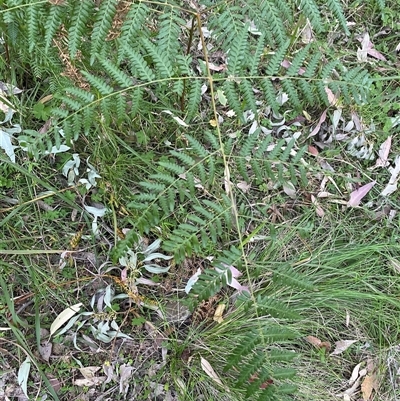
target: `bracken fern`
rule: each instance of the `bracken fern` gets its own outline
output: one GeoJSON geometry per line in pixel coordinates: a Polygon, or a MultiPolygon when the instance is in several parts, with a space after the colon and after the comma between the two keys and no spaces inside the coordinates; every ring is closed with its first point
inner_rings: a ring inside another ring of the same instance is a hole
{"type": "MultiPolygon", "coordinates": [[[[306,148],[292,138],[274,136],[262,130],[260,122],[268,108],[277,116],[290,107],[302,112],[305,108],[329,105],[327,90],[332,91],[345,104],[362,103],[366,98],[369,82],[367,72],[362,69],[349,69],[338,59],[332,60],[315,44],[302,45],[293,41],[293,28],[300,14],[309,19],[315,32],[325,31],[327,8],[347,33],[346,21],[339,0],[330,0],[324,3],[324,14],[315,0],[282,1],[236,0],[228,2],[203,1],[201,11],[183,8],[173,1],[164,2],[138,1],[124,2],[124,8],[115,0],[102,0],[95,9],[91,0],[55,2],[28,2],[21,0],[11,0],[1,6],[0,23],[11,57],[30,67],[36,76],[44,75],[53,93],[52,128],[45,136],[28,130],[22,139],[30,154],[37,158],[58,142],[61,128],[68,142],[77,141],[80,135],[89,135],[93,128],[102,125],[122,130],[134,120],[138,127],[152,114],[165,110],[180,121],[179,145],[154,163],[154,168],[134,189],[128,206],[134,227],[113,249],[115,261],[137,242],[138,235],[151,233],[155,226],[164,227],[163,250],[173,253],[177,263],[191,255],[206,256],[210,249],[217,253],[210,267],[202,273],[193,288],[193,301],[206,300],[231,283],[230,265],[240,268],[247,263],[242,243],[253,216],[235,193],[239,178],[252,188],[261,188],[266,183],[273,188],[283,188],[288,182],[300,186],[307,186],[307,164],[303,159],[306,148]],[[217,96],[224,112],[230,110],[238,135],[223,131],[219,121],[217,96]],[[252,135],[242,135],[253,123],[256,127],[252,135]],[[236,243],[217,252],[215,244],[225,244],[236,243]],[[285,93],[289,102],[283,106],[279,99],[285,93]],[[183,131],[184,124],[192,124],[190,134],[183,131]],[[212,123],[213,130],[204,129],[204,121],[212,123]],[[207,15],[207,26],[201,19],[207,15]]],[[[296,337],[296,333],[277,324],[259,330],[249,331],[229,357],[226,368],[232,370],[243,393],[251,399],[282,399],[293,390],[288,381],[295,371],[288,365],[296,354],[273,347],[296,337]]],[[[256,315],[269,315],[282,321],[299,318],[298,314],[272,297],[252,297],[239,299],[244,309],[254,308],[256,315]]],[[[312,286],[288,265],[270,270],[276,285],[312,290],[312,286]]]]}

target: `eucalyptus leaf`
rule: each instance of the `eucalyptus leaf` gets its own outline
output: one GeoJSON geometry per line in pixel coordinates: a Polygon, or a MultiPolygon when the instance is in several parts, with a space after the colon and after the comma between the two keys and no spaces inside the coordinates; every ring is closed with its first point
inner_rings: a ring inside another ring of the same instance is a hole
{"type": "Polygon", "coordinates": [[[156,259],[169,260],[173,258],[173,256],[169,256],[159,253],[154,253],[149,255],[144,259],[144,263],[145,262],[156,259]]]}
{"type": "Polygon", "coordinates": [[[144,267],[148,272],[157,274],[159,273],[163,273],[168,272],[168,271],[170,268],[170,266],[164,267],[158,266],[160,265],[153,264],[147,265],[148,264],[144,265],[144,267]]]}
{"type": "Polygon", "coordinates": [[[29,398],[28,395],[27,390],[27,386],[30,370],[31,365],[31,361],[29,357],[27,357],[23,363],[21,365],[18,371],[18,383],[21,387],[22,390],[26,397],[29,398]]]}
{"type": "Polygon", "coordinates": [[[158,239],[155,241],[146,248],[145,251],[142,252],[143,254],[148,255],[152,253],[159,248],[161,244],[161,240],[159,239],[158,239]]]}

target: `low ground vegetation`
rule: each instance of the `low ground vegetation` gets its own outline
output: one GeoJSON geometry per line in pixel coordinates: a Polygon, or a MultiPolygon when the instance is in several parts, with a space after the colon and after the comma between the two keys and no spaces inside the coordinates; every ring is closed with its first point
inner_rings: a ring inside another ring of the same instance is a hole
{"type": "Polygon", "coordinates": [[[0,6],[1,43],[0,122],[0,399],[112,400],[393,400],[398,398],[400,257],[397,182],[400,171],[399,126],[399,6],[397,1],[340,2],[216,1],[27,1],[11,0],[0,6]]]}

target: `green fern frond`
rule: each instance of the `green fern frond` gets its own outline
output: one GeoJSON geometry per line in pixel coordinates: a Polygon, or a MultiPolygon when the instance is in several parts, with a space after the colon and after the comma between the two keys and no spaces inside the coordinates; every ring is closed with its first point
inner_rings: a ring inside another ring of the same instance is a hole
{"type": "Polygon", "coordinates": [[[228,74],[232,76],[236,76],[240,75],[242,64],[244,59],[246,59],[248,42],[247,44],[248,30],[248,25],[245,25],[239,33],[236,39],[232,44],[232,46],[229,50],[228,57],[228,74]]]}
{"type": "Polygon", "coordinates": [[[113,18],[116,12],[117,8],[118,0],[105,0],[100,3],[99,11],[96,13],[96,17],[93,28],[90,41],[91,45],[91,53],[90,64],[93,65],[97,55],[103,47],[103,43],[106,39],[112,25],[113,18]]]}
{"type": "Polygon", "coordinates": [[[158,71],[158,75],[162,78],[169,78],[173,76],[173,70],[169,58],[165,53],[164,50],[159,47],[154,45],[149,39],[143,38],[141,41],[144,47],[152,59],[158,71]]]}
{"type": "Polygon", "coordinates": [[[287,71],[287,75],[290,76],[298,76],[299,74],[299,70],[302,66],[304,61],[308,54],[311,46],[309,43],[307,46],[303,47],[300,51],[296,53],[295,57],[292,59],[291,64],[287,71]]]}
{"type": "Polygon", "coordinates": [[[185,170],[184,168],[172,162],[166,162],[160,161],[158,164],[158,165],[171,172],[177,175],[183,174],[185,170]]]}
{"type": "Polygon", "coordinates": [[[244,122],[242,107],[241,103],[240,98],[236,90],[236,84],[229,77],[224,83],[223,85],[223,89],[226,97],[228,101],[229,107],[231,107],[239,119],[244,122]]]}
{"type": "Polygon", "coordinates": [[[278,50],[276,51],[269,61],[266,69],[265,74],[269,76],[270,77],[277,75],[281,67],[281,64],[285,56],[290,44],[290,40],[287,40],[283,45],[279,46],[278,50]]]}
{"type": "Polygon", "coordinates": [[[188,122],[192,121],[198,112],[199,107],[201,100],[201,82],[199,79],[195,79],[190,81],[189,85],[186,108],[186,119],[188,122]]]}
{"type": "Polygon", "coordinates": [[[298,0],[295,2],[299,5],[298,6],[307,17],[310,21],[314,29],[319,33],[322,29],[323,24],[321,19],[319,9],[317,5],[314,0],[298,0]]]}
{"type": "Polygon", "coordinates": [[[327,7],[331,10],[333,14],[337,19],[340,23],[343,29],[347,35],[350,33],[348,28],[347,26],[347,22],[343,12],[342,4],[340,0],[327,0],[327,7]]]}
{"type": "Polygon", "coordinates": [[[179,39],[180,37],[181,27],[186,26],[186,23],[179,15],[176,8],[172,7],[169,7],[169,11],[165,10],[160,16],[158,22],[158,29],[157,42],[160,49],[162,49],[169,58],[174,58],[176,54],[180,54],[179,53],[181,46],[179,39]]]}
{"type": "Polygon", "coordinates": [[[227,7],[221,12],[216,11],[210,21],[210,30],[213,30],[215,36],[220,43],[222,43],[224,50],[226,51],[230,48],[232,44],[243,29],[243,22],[244,20],[242,11],[241,6],[237,6],[231,4],[227,7]]]}
{"type": "MultiPolygon", "coordinates": [[[[265,353],[257,351],[252,355],[248,356],[246,361],[241,360],[240,367],[240,373],[235,383],[236,387],[242,387],[245,382],[250,382],[251,377],[255,375],[266,362],[266,357],[265,353]]],[[[258,380],[254,380],[257,382],[255,389],[259,388],[258,380]]]]}
{"type": "Polygon", "coordinates": [[[29,52],[32,52],[35,47],[36,47],[38,34],[39,30],[39,23],[41,20],[40,4],[32,2],[27,9],[27,35],[29,46],[29,52]]]}
{"type": "Polygon", "coordinates": [[[71,58],[74,59],[79,48],[86,31],[86,27],[91,16],[93,9],[93,3],[89,0],[83,0],[75,3],[75,6],[72,12],[71,19],[72,23],[69,29],[68,42],[68,46],[71,58]]]}
{"type": "Polygon", "coordinates": [[[45,43],[45,51],[47,54],[52,44],[52,41],[54,37],[64,18],[68,8],[63,6],[51,6],[48,16],[46,20],[45,43]]]}
{"type": "Polygon", "coordinates": [[[130,69],[133,75],[145,82],[150,82],[155,80],[155,76],[153,72],[148,65],[143,56],[128,45],[124,45],[125,54],[128,58],[130,62],[130,69]]]}
{"type": "Polygon", "coordinates": [[[102,57],[97,55],[97,57],[100,63],[106,72],[114,79],[117,84],[124,88],[128,88],[133,85],[132,84],[132,78],[119,68],[113,63],[106,59],[102,57]]]}
{"type": "Polygon", "coordinates": [[[264,50],[265,42],[265,35],[263,34],[257,39],[257,44],[250,59],[249,64],[249,75],[252,76],[258,75],[258,71],[260,63],[260,60],[264,50]]]}
{"type": "Polygon", "coordinates": [[[245,109],[247,110],[251,110],[256,115],[258,113],[254,94],[252,85],[248,79],[243,79],[240,83],[239,88],[240,86],[241,92],[242,91],[245,102],[245,109]]]}
{"type": "Polygon", "coordinates": [[[91,85],[96,89],[103,95],[107,95],[112,93],[114,91],[113,87],[112,87],[106,83],[103,79],[96,76],[86,71],[81,71],[82,74],[90,84],[91,85]]]}
{"type": "Polygon", "coordinates": [[[121,28],[121,33],[118,39],[119,45],[118,61],[120,62],[122,60],[125,47],[129,48],[137,42],[138,36],[147,36],[148,29],[145,23],[147,17],[150,13],[148,6],[143,2],[133,2],[128,12],[121,28]]]}
{"type": "MultiPolygon", "coordinates": [[[[256,9],[256,23],[263,26],[264,29],[268,29],[272,34],[274,40],[279,47],[284,46],[286,40],[285,29],[282,18],[281,18],[279,9],[275,6],[274,2],[270,1],[266,1],[261,3],[258,11],[255,3],[254,5],[256,9]]],[[[260,25],[259,29],[262,27],[260,25]]]]}
{"type": "Polygon", "coordinates": [[[278,284],[282,286],[286,286],[290,287],[303,289],[308,290],[313,290],[314,288],[313,284],[307,280],[304,276],[298,273],[291,267],[288,264],[287,266],[283,266],[278,269],[275,269],[273,273],[273,281],[278,284]]]}
{"type": "Polygon", "coordinates": [[[290,362],[299,356],[294,351],[290,351],[277,348],[270,348],[272,349],[268,349],[268,358],[270,362],[290,362]]]}

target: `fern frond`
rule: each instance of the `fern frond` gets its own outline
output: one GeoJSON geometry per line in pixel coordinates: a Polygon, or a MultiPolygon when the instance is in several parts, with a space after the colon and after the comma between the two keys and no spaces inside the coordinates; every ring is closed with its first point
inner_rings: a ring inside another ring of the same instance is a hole
{"type": "Polygon", "coordinates": [[[209,29],[214,31],[215,36],[218,40],[222,44],[225,51],[229,49],[239,34],[243,29],[243,22],[244,20],[241,8],[242,7],[230,4],[229,7],[227,7],[221,12],[216,11],[216,12],[211,19],[209,29]]]}
{"type": "Polygon", "coordinates": [[[48,53],[50,47],[51,47],[53,39],[64,18],[68,8],[64,6],[52,6],[47,17],[45,27],[46,25],[45,38],[45,52],[48,53]]]}
{"type": "Polygon", "coordinates": [[[145,21],[147,17],[150,13],[148,6],[143,2],[133,2],[124,20],[123,24],[121,28],[121,33],[118,39],[119,44],[118,57],[118,61],[120,62],[124,56],[125,47],[129,48],[137,43],[138,36],[148,36],[147,33],[148,30],[146,26],[145,21]]]}
{"type": "Polygon", "coordinates": [[[281,268],[274,270],[273,277],[273,281],[280,284],[279,285],[308,290],[313,290],[314,288],[313,284],[300,274],[288,265],[286,266],[282,266],[281,268]]]}
{"type": "Polygon", "coordinates": [[[327,3],[327,7],[331,10],[333,14],[337,19],[340,23],[343,29],[347,35],[350,33],[348,28],[347,26],[347,22],[343,12],[342,4],[340,0],[327,0],[326,5],[327,3]]]}
{"type": "Polygon", "coordinates": [[[319,33],[322,29],[322,21],[321,19],[319,10],[317,5],[314,0],[297,0],[297,2],[298,6],[307,17],[310,21],[314,29],[319,33]]]}
{"type": "Polygon", "coordinates": [[[32,2],[27,9],[27,35],[29,46],[29,52],[32,52],[35,47],[36,47],[38,34],[39,30],[39,23],[41,19],[40,4],[32,2]]]}
{"type": "Polygon", "coordinates": [[[90,41],[91,45],[91,54],[90,63],[92,66],[96,58],[96,54],[100,53],[100,51],[103,47],[103,43],[106,39],[108,33],[112,25],[113,18],[116,12],[117,8],[118,0],[105,0],[100,3],[99,11],[96,13],[96,17],[93,28],[90,41]]]}
{"type": "Polygon", "coordinates": [[[173,7],[169,7],[168,11],[165,10],[160,16],[158,22],[158,29],[157,42],[159,47],[170,59],[174,58],[177,53],[179,54],[179,52],[181,45],[179,41],[181,28],[185,26],[186,22],[181,18],[177,12],[177,9],[173,7]]]}
{"type": "Polygon", "coordinates": [[[248,25],[246,24],[240,32],[235,41],[233,42],[228,54],[228,74],[232,76],[236,76],[240,75],[240,73],[243,61],[246,57],[247,53],[247,49],[248,43],[247,44],[248,30],[248,25]]]}
{"type": "Polygon", "coordinates": [[[258,74],[259,64],[260,66],[260,60],[264,50],[265,40],[265,36],[263,33],[258,39],[256,48],[254,50],[249,62],[249,74],[250,76],[254,76],[258,74]]]}
{"type": "Polygon", "coordinates": [[[106,83],[103,79],[96,76],[86,71],[81,71],[82,74],[90,84],[92,86],[98,90],[102,95],[106,95],[111,94],[114,90],[111,86],[106,83]]]}
{"type": "Polygon", "coordinates": [[[261,87],[263,91],[264,96],[268,106],[270,106],[272,110],[277,114],[280,107],[280,106],[276,99],[277,95],[276,94],[276,90],[272,82],[269,78],[265,78],[261,80],[261,87]]]}
{"type": "Polygon", "coordinates": [[[270,1],[266,1],[261,3],[259,8],[255,15],[256,15],[256,22],[260,25],[262,24],[264,28],[269,30],[273,35],[274,40],[279,47],[284,46],[286,40],[285,29],[282,18],[281,18],[279,9],[275,6],[274,2],[270,1]]]}
{"type": "Polygon", "coordinates": [[[167,161],[165,162],[161,161],[157,163],[159,164],[158,165],[171,172],[177,175],[183,174],[185,170],[184,168],[172,162],[167,161]]]}
{"type": "Polygon", "coordinates": [[[186,108],[186,119],[189,123],[194,118],[198,111],[199,106],[201,101],[201,81],[198,79],[193,79],[195,80],[191,80],[189,84],[190,86],[188,90],[188,97],[186,108]]]}
{"type": "Polygon", "coordinates": [[[282,82],[282,86],[284,90],[287,94],[291,103],[298,110],[302,110],[302,102],[299,95],[296,87],[293,81],[289,79],[284,79],[282,82]]]}
{"type": "Polygon", "coordinates": [[[72,13],[71,20],[71,25],[69,29],[68,42],[68,46],[71,58],[74,59],[84,36],[86,29],[87,24],[92,12],[93,8],[93,3],[89,0],[84,0],[75,2],[75,6],[72,13]]]}
{"type": "Polygon", "coordinates": [[[244,121],[242,108],[240,98],[237,92],[236,91],[236,87],[235,82],[228,78],[229,79],[225,81],[223,85],[223,89],[226,97],[227,98],[229,107],[232,108],[236,115],[240,120],[244,121]]]}
{"type": "Polygon", "coordinates": [[[141,42],[148,53],[152,59],[158,71],[158,75],[162,78],[169,78],[173,76],[172,66],[167,55],[165,54],[164,50],[154,45],[148,38],[143,38],[141,42]]]}
{"type": "Polygon", "coordinates": [[[202,158],[206,158],[209,154],[208,150],[204,147],[204,144],[203,144],[191,135],[187,134],[186,133],[186,137],[188,141],[190,146],[194,152],[197,156],[202,158]]]}
{"type": "Polygon", "coordinates": [[[277,75],[279,70],[280,70],[282,61],[283,61],[286,54],[288,48],[290,44],[290,40],[288,40],[282,45],[281,45],[269,61],[266,69],[265,74],[271,77],[277,75]]]}
{"type": "Polygon", "coordinates": [[[145,82],[150,82],[155,80],[155,76],[153,72],[148,65],[143,56],[128,45],[124,45],[125,54],[128,58],[130,62],[130,69],[133,75],[145,82]]]}
{"type": "Polygon", "coordinates": [[[258,112],[256,104],[255,96],[253,91],[253,87],[248,79],[244,79],[240,82],[240,86],[239,86],[243,93],[243,96],[245,100],[246,104],[245,109],[253,111],[253,112],[256,116],[258,112]]]}
{"type": "Polygon", "coordinates": [[[100,63],[104,69],[118,84],[119,85],[124,88],[128,88],[133,85],[132,84],[132,78],[130,77],[123,71],[114,64],[108,60],[100,56],[97,56],[98,59],[100,63]]]}

